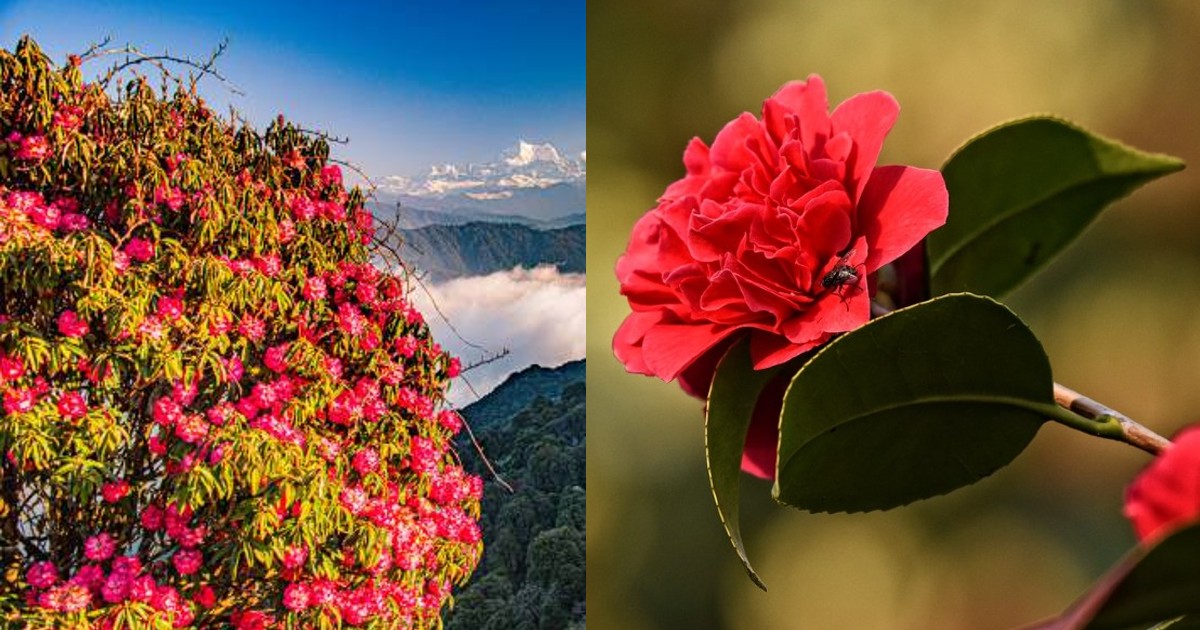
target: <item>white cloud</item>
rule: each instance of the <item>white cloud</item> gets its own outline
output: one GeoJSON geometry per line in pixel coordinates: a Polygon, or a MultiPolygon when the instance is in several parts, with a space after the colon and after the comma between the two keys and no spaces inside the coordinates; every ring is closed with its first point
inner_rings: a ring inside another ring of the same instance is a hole
{"type": "MultiPolygon", "coordinates": [[[[584,358],[586,351],[586,307],[585,276],[581,274],[561,274],[550,265],[533,269],[517,269],[485,275],[459,278],[441,284],[427,285],[441,311],[463,338],[486,349],[486,352],[470,346],[458,337],[432,307],[429,296],[419,286],[413,293],[413,301],[429,322],[436,341],[460,358],[466,367],[506,348],[509,355],[466,372],[465,377],[481,396],[495,388],[510,374],[533,364],[551,367],[572,360],[584,358]]],[[[451,402],[464,407],[477,399],[461,378],[454,382],[450,394],[451,402]]]]}

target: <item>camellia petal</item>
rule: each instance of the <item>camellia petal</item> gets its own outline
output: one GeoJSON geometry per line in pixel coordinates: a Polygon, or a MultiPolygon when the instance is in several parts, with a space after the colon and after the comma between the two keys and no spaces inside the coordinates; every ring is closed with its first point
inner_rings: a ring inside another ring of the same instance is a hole
{"type": "Polygon", "coordinates": [[[852,196],[856,199],[861,199],[863,188],[867,183],[875,166],[885,138],[898,117],[900,106],[890,94],[880,91],[875,91],[854,96],[839,105],[830,117],[833,131],[837,133],[845,133],[853,140],[855,151],[848,161],[850,167],[852,180],[857,183],[856,190],[852,191],[852,196]]]}
{"type": "Polygon", "coordinates": [[[930,232],[946,222],[950,200],[940,171],[904,166],[885,166],[874,169],[859,205],[860,226],[867,239],[866,270],[872,271],[898,258],[917,244],[930,232]]]}
{"type": "Polygon", "coordinates": [[[647,367],[657,376],[666,381],[674,380],[687,366],[701,356],[708,350],[735,332],[736,328],[707,324],[676,324],[656,326],[647,331],[642,343],[643,357],[647,367]]]}

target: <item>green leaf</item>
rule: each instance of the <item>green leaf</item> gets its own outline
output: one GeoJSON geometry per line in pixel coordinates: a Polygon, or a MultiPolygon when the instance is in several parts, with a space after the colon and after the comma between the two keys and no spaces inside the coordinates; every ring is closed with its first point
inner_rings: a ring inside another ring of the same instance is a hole
{"type": "Polygon", "coordinates": [[[974,137],[952,155],[942,169],[951,200],[947,225],[929,235],[927,242],[934,295],[962,291],[1001,296],[1019,285],[1069,244],[1096,218],[1103,208],[1151,180],[1183,168],[1183,162],[1171,156],[1141,152],[1054,118],[1032,117],[1003,124],[974,137]]]}
{"type": "Polygon", "coordinates": [[[1053,402],[1051,370],[1046,355],[1035,336],[1011,311],[989,298],[955,293],[885,315],[831,342],[799,370],[786,392],[782,412],[774,496],[779,502],[812,511],[849,512],[887,509],[937,495],[977,482],[1010,462],[1028,445],[1046,418],[1064,413],[1053,402]]]}
{"type": "Polygon", "coordinates": [[[1200,524],[1193,524],[1168,536],[1152,546],[1136,548],[1117,564],[1062,616],[1027,630],[1122,630],[1141,627],[1158,622],[1172,621],[1171,630],[1200,627],[1197,618],[1200,613],[1200,548],[1200,524]],[[1188,617],[1174,621],[1183,614],[1188,617]]]}
{"type": "Polygon", "coordinates": [[[739,489],[743,448],[755,405],[761,391],[780,370],[782,366],[760,371],[753,370],[747,341],[742,341],[731,348],[720,361],[711,385],[706,410],[705,434],[707,465],[711,487],[718,512],[727,535],[752,581],[765,591],[765,585],[751,566],[741,537],[739,518],[739,489]]]}

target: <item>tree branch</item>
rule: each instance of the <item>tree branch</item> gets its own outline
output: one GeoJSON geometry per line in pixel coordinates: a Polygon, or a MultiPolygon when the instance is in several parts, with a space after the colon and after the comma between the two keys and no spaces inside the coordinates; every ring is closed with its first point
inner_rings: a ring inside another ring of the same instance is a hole
{"type": "Polygon", "coordinates": [[[1123,414],[1060,384],[1054,383],[1054,401],[1060,406],[1083,417],[1094,420],[1115,420],[1120,426],[1120,440],[1132,445],[1153,455],[1159,455],[1170,446],[1171,442],[1123,414]]]}

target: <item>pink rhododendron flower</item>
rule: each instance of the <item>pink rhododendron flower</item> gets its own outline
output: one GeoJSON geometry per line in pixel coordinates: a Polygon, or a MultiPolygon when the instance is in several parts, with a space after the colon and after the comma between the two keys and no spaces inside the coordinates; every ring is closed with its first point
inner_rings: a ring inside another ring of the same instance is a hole
{"type": "Polygon", "coordinates": [[[350,486],[343,489],[339,496],[339,502],[347,511],[356,516],[362,514],[366,508],[369,498],[365,490],[358,486],[350,486]]]}
{"type": "Polygon", "coordinates": [[[154,505],[147,505],[143,510],[139,520],[144,528],[149,531],[156,531],[163,528],[164,522],[164,511],[160,508],[154,505]]]}
{"type": "Polygon", "coordinates": [[[293,240],[297,233],[295,223],[291,220],[285,217],[279,221],[278,225],[279,229],[278,235],[280,243],[285,244],[293,240]]]}
{"type": "Polygon", "coordinates": [[[5,392],[3,396],[3,406],[6,412],[10,415],[14,415],[31,411],[36,401],[36,394],[32,389],[20,388],[12,388],[5,392]]]}
{"type": "Polygon", "coordinates": [[[1200,521],[1200,425],[1194,425],[1185,429],[1176,436],[1169,447],[1164,451],[1131,483],[1126,492],[1124,513],[1131,520],[1139,540],[1153,542],[1181,527],[1200,521]]]}
{"type": "Polygon", "coordinates": [[[303,286],[303,295],[306,300],[314,301],[326,299],[327,289],[325,281],[321,276],[312,276],[307,278],[303,286]]]}
{"type": "Polygon", "coordinates": [[[251,611],[238,611],[231,614],[231,621],[234,625],[234,630],[266,630],[270,624],[274,623],[274,618],[267,613],[260,611],[249,610],[251,611]]]}
{"type": "Polygon", "coordinates": [[[87,405],[81,393],[76,391],[73,391],[64,393],[60,396],[57,404],[57,408],[61,416],[66,419],[71,420],[82,418],[87,412],[87,405]]]}
{"type": "Polygon", "coordinates": [[[109,603],[118,603],[124,601],[128,598],[135,577],[127,573],[114,571],[107,578],[101,589],[102,598],[109,603]]]}
{"type": "Polygon", "coordinates": [[[339,166],[331,164],[322,168],[320,172],[321,179],[326,185],[331,184],[341,184],[343,180],[342,172],[339,166]]]}
{"type": "Polygon", "coordinates": [[[209,428],[208,422],[199,414],[186,414],[175,426],[175,436],[184,442],[191,444],[198,444],[207,436],[209,428]]]}
{"type": "Polygon", "coordinates": [[[452,410],[447,409],[440,412],[438,416],[438,420],[439,424],[448,429],[452,434],[456,434],[461,430],[462,424],[462,419],[460,415],[452,410]]]}
{"type": "Polygon", "coordinates": [[[154,422],[162,426],[169,427],[173,426],[183,419],[183,411],[181,406],[174,399],[165,396],[156,400],[152,407],[152,418],[154,422]]]}
{"type": "Polygon", "coordinates": [[[183,315],[184,309],[183,301],[180,297],[168,296],[159,296],[157,304],[157,312],[160,317],[167,320],[173,320],[177,319],[183,315]]]}
{"type": "Polygon", "coordinates": [[[237,382],[241,380],[244,374],[244,367],[239,357],[232,356],[227,359],[222,359],[222,364],[227,373],[230,382],[237,382]]]}
{"type": "Polygon", "coordinates": [[[202,585],[197,591],[192,600],[205,609],[210,609],[216,605],[216,596],[214,590],[210,585],[202,585]]]}
{"type": "Polygon", "coordinates": [[[276,277],[282,270],[282,262],[278,256],[273,254],[264,256],[256,257],[253,259],[252,263],[257,271],[267,277],[276,277]]]}
{"type": "Polygon", "coordinates": [[[130,258],[139,262],[146,262],[153,258],[155,253],[154,244],[147,240],[135,237],[130,239],[123,250],[130,258]]]}
{"type": "Polygon", "coordinates": [[[302,545],[289,545],[284,551],[281,561],[284,567],[288,569],[297,569],[303,566],[308,556],[308,549],[302,545]]]}
{"type": "Polygon", "coordinates": [[[56,111],[52,120],[52,124],[57,127],[67,130],[74,130],[79,128],[82,124],[83,109],[77,106],[68,106],[61,107],[56,111]]]}
{"type": "Polygon", "coordinates": [[[263,362],[268,368],[277,373],[282,373],[288,370],[287,358],[288,344],[284,343],[267,349],[264,355],[263,362]]]}
{"type": "Polygon", "coordinates": [[[182,575],[190,575],[198,571],[202,564],[203,557],[200,551],[192,549],[183,549],[176,552],[172,557],[172,563],[176,570],[182,575]]]}
{"type": "Polygon", "coordinates": [[[67,310],[60,314],[56,321],[59,333],[65,336],[73,338],[81,338],[89,332],[89,328],[87,322],[79,318],[75,311],[67,310]]]}
{"type": "Polygon", "coordinates": [[[138,324],[137,332],[140,337],[157,341],[162,339],[165,335],[167,331],[163,321],[158,315],[149,315],[138,324]]]}
{"type": "Polygon", "coordinates": [[[84,548],[86,557],[91,560],[99,562],[106,560],[111,557],[115,550],[116,546],[115,540],[107,533],[102,533],[85,540],[84,548]]]}
{"type": "Polygon", "coordinates": [[[160,186],[154,190],[154,203],[160,205],[166,205],[171,211],[178,211],[182,206],[185,201],[185,197],[182,191],[176,187],[160,186]]]}
{"type": "Polygon", "coordinates": [[[117,251],[113,253],[113,269],[118,272],[125,272],[130,266],[130,257],[125,251],[117,251]]]}
{"type": "Polygon", "coordinates": [[[336,442],[327,438],[323,437],[317,444],[321,457],[327,461],[331,462],[335,460],[341,452],[341,446],[336,442]]]}
{"type": "Polygon", "coordinates": [[[127,481],[123,480],[119,480],[114,482],[107,482],[102,485],[101,492],[103,500],[108,503],[116,503],[129,494],[131,487],[127,481]]]}
{"type": "Polygon", "coordinates": [[[61,215],[58,227],[65,232],[73,232],[85,230],[89,227],[90,223],[89,219],[84,215],[77,213],[66,213],[61,215]]]}
{"type": "MultiPolygon", "coordinates": [[[[788,83],[764,102],[761,119],[746,112],[725,126],[710,146],[694,138],[684,154],[687,175],[667,187],[657,205],[636,223],[628,248],[617,262],[617,278],[632,310],[613,338],[613,349],[628,371],[680,382],[688,392],[704,395],[719,357],[735,339],[748,337],[754,368],[763,369],[783,363],[869,321],[873,273],[909,251],[946,220],[949,196],[939,171],[903,166],[875,166],[882,144],[900,110],[895,100],[884,91],[855,95],[830,112],[822,79],[814,74],[807,81],[788,83]]],[[[768,478],[773,476],[773,456],[745,469],[768,478]]]]}
{"type": "Polygon", "coordinates": [[[379,454],[377,450],[371,447],[364,447],[357,452],[352,459],[352,466],[359,474],[364,475],[374,471],[378,469],[380,461],[379,454]]]}
{"type": "Polygon", "coordinates": [[[167,450],[167,446],[160,435],[152,435],[147,441],[147,449],[153,454],[161,456],[166,454],[167,450]]]}
{"type": "Polygon", "coordinates": [[[69,583],[55,587],[39,596],[39,605],[59,612],[72,613],[86,610],[91,603],[92,599],[91,591],[86,587],[78,584],[69,583]]]}
{"type": "Polygon", "coordinates": [[[51,152],[49,141],[43,135],[32,135],[21,138],[18,150],[15,155],[18,159],[37,162],[42,160],[49,156],[51,152]]]}
{"type": "Polygon", "coordinates": [[[308,588],[304,583],[290,583],[284,590],[283,599],[283,604],[285,608],[294,611],[302,611],[307,609],[310,605],[310,592],[308,588]]]}
{"type": "Polygon", "coordinates": [[[244,337],[252,341],[259,341],[265,336],[266,328],[265,323],[259,318],[251,314],[246,313],[238,324],[238,332],[244,337]]]}
{"type": "Polygon", "coordinates": [[[19,357],[9,356],[0,351],[0,382],[7,381],[15,381],[19,379],[24,375],[25,367],[23,362],[19,357]]]}
{"type": "Polygon", "coordinates": [[[26,573],[26,580],[28,584],[34,587],[43,589],[48,588],[57,582],[59,578],[58,572],[54,563],[49,561],[42,561],[33,564],[26,573]]]}
{"type": "Polygon", "coordinates": [[[436,470],[436,466],[438,457],[438,452],[434,448],[431,440],[427,438],[419,436],[415,436],[411,438],[410,449],[410,466],[415,472],[422,473],[428,473],[436,470]]]}

